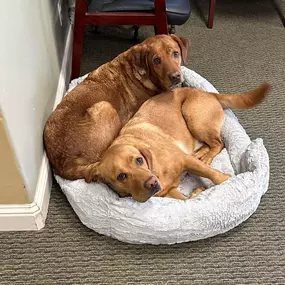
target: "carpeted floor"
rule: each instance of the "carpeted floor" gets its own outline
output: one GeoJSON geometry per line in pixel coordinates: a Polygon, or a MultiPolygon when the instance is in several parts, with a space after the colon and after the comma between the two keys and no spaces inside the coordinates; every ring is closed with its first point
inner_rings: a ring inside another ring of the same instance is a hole
{"type": "MultiPolygon", "coordinates": [[[[56,184],[53,188],[48,216],[45,228],[38,232],[22,232],[0,233],[0,284],[138,284],[142,285],[187,284],[285,284],[285,166],[285,111],[285,29],[270,1],[224,0],[217,1],[216,16],[213,30],[208,30],[205,26],[203,13],[207,12],[207,1],[196,1],[191,18],[185,26],[176,29],[178,34],[191,38],[191,45],[189,67],[206,77],[220,92],[233,92],[244,91],[257,85],[265,79],[273,84],[272,94],[264,104],[253,110],[236,112],[251,138],[262,137],[269,152],[271,168],[270,186],[257,211],[250,219],[228,233],[201,241],[168,246],[130,245],[102,236],[88,229],[81,224],[56,184]]],[[[82,73],[86,73],[112,58],[132,45],[130,28],[112,28],[102,28],[100,37],[87,31],[82,66],[82,73]]],[[[152,34],[153,30],[148,27],[140,30],[141,39],[152,34]]]]}

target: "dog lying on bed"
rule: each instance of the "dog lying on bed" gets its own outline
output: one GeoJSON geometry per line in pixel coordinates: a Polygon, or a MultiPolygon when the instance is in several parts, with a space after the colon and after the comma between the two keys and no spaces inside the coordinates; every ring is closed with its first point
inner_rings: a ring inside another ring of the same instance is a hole
{"type": "Polygon", "coordinates": [[[169,89],[182,81],[180,66],[182,61],[186,62],[189,43],[187,39],[173,35],[160,35],[147,39],[143,42],[131,48],[89,74],[87,78],[67,95],[57,107],[48,120],[44,132],[44,141],[48,157],[56,174],[64,178],[72,180],[84,178],[89,166],[98,161],[99,157],[110,145],[123,127],[145,101],[151,97],[169,89]]]}
{"type": "MultiPolygon", "coordinates": [[[[86,180],[88,183],[94,180],[105,182],[121,196],[132,196],[136,201],[144,202],[154,195],[160,197],[170,197],[178,199],[187,199],[177,188],[180,182],[181,174],[185,171],[199,176],[208,178],[215,184],[219,184],[227,180],[231,176],[214,169],[209,166],[213,159],[224,147],[220,134],[224,119],[223,108],[237,108],[242,109],[251,108],[262,101],[271,86],[264,84],[258,88],[244,94],[232,95],[210,93],[199,89],[187,88],[178,88],[157,96],[146,101],[132,119],[127,123],[113,143],[102,156],[101,161],[90,167],[86,180]]],[[[198,188],[193,192],[192,197],[198,195],[205,188],[198,188]]]]}

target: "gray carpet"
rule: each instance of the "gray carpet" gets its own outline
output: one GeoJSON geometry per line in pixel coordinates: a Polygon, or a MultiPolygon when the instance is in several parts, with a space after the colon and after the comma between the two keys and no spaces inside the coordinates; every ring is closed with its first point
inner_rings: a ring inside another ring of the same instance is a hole
{"type": "MultiPolygon", "coordinates": [[[[186,25],[177,29],[177,33],[191,38],[191,46],[189,66],[212,82],[220,92],[235,92],[244,91],[257,85],[264,80],[270,81],[273,85],[272,93],[266,102],[255,109],[236,113],[251,138],[262,137],[269,152],[271,168],[270,186],[257,211],[251,218],[236,228],[225,234],[201,241],[168,246],[128,245],[100,235],[88,229],[81,224],[56,184],[53,188],[48,216],[45,228],[39,232],[22,232],[0,233],[0,284],[138,284],[142,285],[189,284],[285,284],[285,166],[285,122],[285,31],[279,18],[270,1],[221,0],[217,1],[216,17],[213,30],[208,30],[205,26],[204,19],[207,8],[207,1],[197,1],[190,19],[186,25]]],[[[82,66],[82,73],[86,73],[112,58],[132,45],[130,28],[102,28],[100,37],[87,31],[82,66]]],[[[152,28],[144,28],[140,31],[141,39],[152,34],[152,28]]]]}

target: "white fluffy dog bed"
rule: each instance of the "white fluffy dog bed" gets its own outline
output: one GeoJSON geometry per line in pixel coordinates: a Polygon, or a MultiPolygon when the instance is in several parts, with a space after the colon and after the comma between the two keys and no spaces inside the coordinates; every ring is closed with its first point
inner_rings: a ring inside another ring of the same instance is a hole
{"type": "MultiPolygon", "coordinates": [[[[209,180],[187,175],[183,179],[180,189],[183,193],[188,195],[197,186],[203,184],[210,188],[200,194],[197,198],[184,201],[167,198],[153,197],[144,203],[139,203],[130,198],[121,198],[104,184],[91,183],[87,184],[84,180],[70,181],[56,177],[59,184],[82,223],[97,232],[117,239],[124,242],[133,243],[170,244],[197,240],[206,238],[223,233],[233,228],[251,216],[257,208],[263,194],[267,191],[269,178],[269,158],[261,138],[251,141],[245,131],[231,111],[226,110],[226,119],[222,130],[222,134],[226,147],[214,160],[212,166],[224,172],[236,175],[221,185],[213,186],[209,180]]],[[[182,67],[185,80],[184,85],[201,88],[208,91],[217,92],[215,88],[206,80],[192,70],[182,67]]],[[[82,77],[71,82],[69,91],[82,81],[86,77],[82,77]]]]}

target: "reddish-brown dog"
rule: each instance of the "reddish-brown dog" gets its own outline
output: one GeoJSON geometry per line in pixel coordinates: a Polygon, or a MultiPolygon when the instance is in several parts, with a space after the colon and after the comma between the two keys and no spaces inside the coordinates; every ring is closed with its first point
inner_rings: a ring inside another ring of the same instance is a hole
{"type": "Polygon", "coordinates": [[[47,154],[56,174],[72,180],[86,177],[90,165],[98,161],[101,155],[113,141],[121,129],[145,101],[151,97],[171,88],[182,80],[182,75],[180,69],[181,62],[186,61],[189,44],[186,39],[172,35],[160,35],[148,39],[124,52],[110,62],[103,65],[96,70],[90,73],[86,79],[69,93],[57,107],[48,120],[44,132],[44,140],[47,154]]]}
{"type": "MultiPolygon", "coordinates": [[[[187,88],[178,88],[152,98],[145,102],[133,118],[127,123],[113,143],[103,155],[101,161],[91,166],[89,174],[86,178],[88,183],[93,180],[107,183],[122,196],[130,196],[142,203],[154,195],[161,197],[170,197],[178,199],[187,199],[177,189],[183,172],[186,171],[202,177],[209,178],[215,184],[219,184],[227,180],[230,176],[213,169],[209,165],[213,159],[224,147],[220,133],[224,118],[223,108],[250,108],[261,102],[270,88],[269,84],[265,84],[250,92],[238,95],[225,95],[205,92],[199,89],[187,88]],[[205,143],[199,147],[198,142],[205,143]]],[[[195,196],[204,189],[198,188],[191,197],[195,196]]]]}

